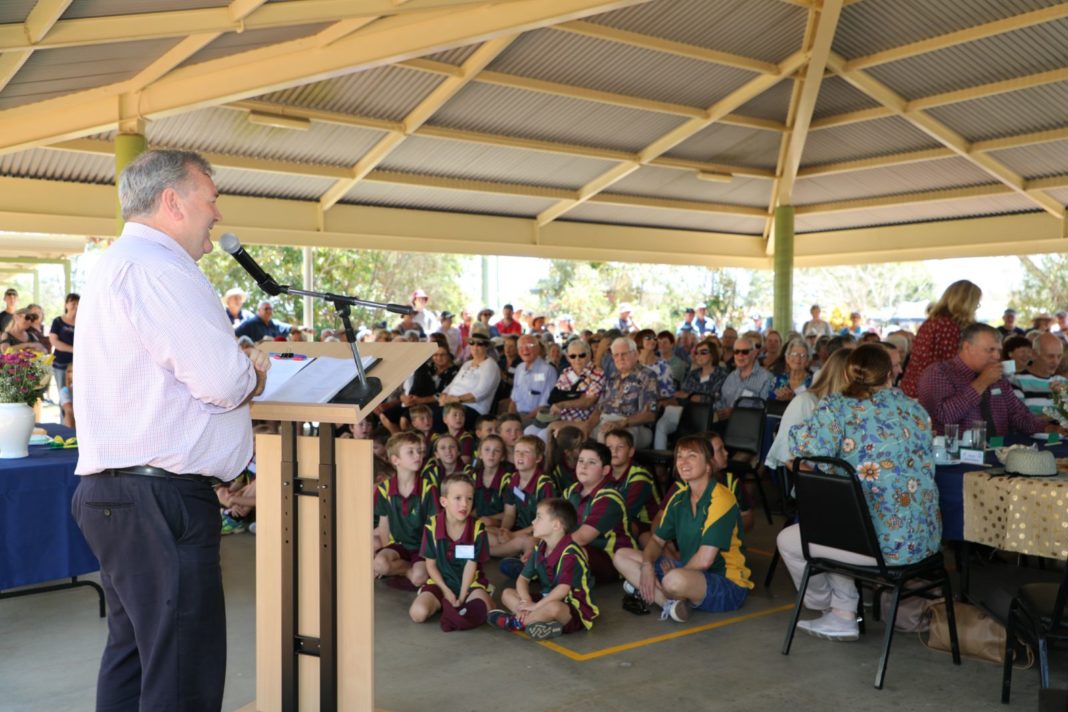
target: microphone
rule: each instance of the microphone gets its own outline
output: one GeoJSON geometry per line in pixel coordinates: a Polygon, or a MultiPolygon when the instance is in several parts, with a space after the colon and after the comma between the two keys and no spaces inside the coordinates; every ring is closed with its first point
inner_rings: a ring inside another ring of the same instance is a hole
{"type": "Polygon", "coordinates": [[[233,233],[224,233],[218,242],[221,248],[232,256],[257,283],[262,290],[272,296],[276,296],[282,292],[281,288],[258,264],[243,248],[238,238],[233,233]]]}

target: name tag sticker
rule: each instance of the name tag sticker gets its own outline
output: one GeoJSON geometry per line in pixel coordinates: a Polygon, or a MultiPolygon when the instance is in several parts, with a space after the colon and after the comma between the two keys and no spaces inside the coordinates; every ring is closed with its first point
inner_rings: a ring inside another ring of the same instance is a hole
{"type": "Polygon", "coordinates": [[[755,393],[748,389],[744,389],[741,394],[742,397],[755,397],[755,393]]]}
{"type": "Polygon", "coordinates": [[[455,545],[455,559],[473,560],[475,556],[475,546],[470,544],[466,545],[455,545]]]}
{"type": "Polygon", "coordinates": [[[991,389],[991,395],[993,396],[997,396],[1002,394],[1002,390],[999,388],[995,388],[991,389]]]}
{"type": "Polygon", "coordinates": [[[547,379],[544,373],[537,373],[533,375],[533,379],[532,377],[533,382],[543,382],[547,379]]]}
{"type": "Polygon", "coordinates": [[[960,459],[962,463],[981,465],[984,465],[984,453],[982,450],[966,448],[961,448],[959,452],[960,454],[960,459]]]}
{"type": "Polygon", "coordinates": [[[527,497],[525,492],[520,486],[514,486],[513,489],[513,493],[516,498],[520,501],[525,502],[527,497]]]}

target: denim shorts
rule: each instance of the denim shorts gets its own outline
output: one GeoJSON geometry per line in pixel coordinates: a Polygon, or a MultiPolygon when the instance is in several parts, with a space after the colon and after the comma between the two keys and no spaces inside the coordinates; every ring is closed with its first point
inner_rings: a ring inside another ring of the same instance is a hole
{"type": "MultiPolygon", "coordinates": [[[[742,606],[749,590],[732,582],[725,577],[706,570],[704,574],[706,586],[706,593],[704,598],[699,604],[692,606],[697,610],[708,612],[719,612],[736,610],[742,606]]],[[[661,556],[654,564],[654,569],[658,580],[662,580],[664,573],[661,567],[662,562],[666,560],[671,562],[675,568],[683,568],[684,564],[682,561],[661,556]]]]}

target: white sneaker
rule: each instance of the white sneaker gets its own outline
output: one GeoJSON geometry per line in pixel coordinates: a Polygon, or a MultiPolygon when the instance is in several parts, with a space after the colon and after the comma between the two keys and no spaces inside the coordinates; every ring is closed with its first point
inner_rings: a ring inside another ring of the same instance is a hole
{"type": "Polygon", "coordinates": [[[638,592],[635,586],[628,581],[624,580],[622,585],[624,592],[628,595],[632,596],[637,595],[638,592]]]}
{"type": "Polygon", "coordinates": [[[835,641],[855,641],[859,639],[859,626],[856,619],[846,619],[827,611],[818,619],[800,621],[796,627],[812,636],[835,641]]]}
{"type": "Polygon", "coordinates": [[[670,599],[666,601],[661,614],[661,620],[672,620],[676,622],[683,622],[687,621],[690,615],[690,606],[688,601],[682,600],[670,599]]]}
{"type": "Polygon", "coordinates": [[[248,526],[248,532],[254,535],[256,534],[256,524],[257,523],[253,522],[248,526]]]}

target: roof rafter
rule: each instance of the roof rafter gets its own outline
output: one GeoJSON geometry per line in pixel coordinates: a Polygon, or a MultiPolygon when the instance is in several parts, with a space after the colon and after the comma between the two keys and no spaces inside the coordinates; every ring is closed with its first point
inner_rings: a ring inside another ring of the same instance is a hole
{"type": "Polygon", "coordinates": [[[844,61],[845,71],[859,70],[927,53],[1009,32],[1027,27],[1068,17],[1068,3],[1061,3],[1051,7],[1024,13],[1011,17],[971,27],[864,56],[844,61]]]}
{"type": "MultiPolygon", "coordinates": [[[[30,45],[39,42],[52,28],[73,0],[38,0],[24,22],[12,26],[16,32],[21,31],[23,39],[30,45]]],[[[7,51],[0,49],[0,92],[6,87],[33,53],[33,46],[7,51]]]]}
{"type": "Polygon", "coordinates": [[[845,67],[845,60],[832,52],[828,65],[849,83],[885,106],[959,155],[965,158],[1014,190],[1024,195],[1048,212],[1062,219],[1065,213],[1064,206],[1058,201],[1040,192],[1028,192],[1024,186],[1024,178],[988,154],[972,152],[970,143],[957,132],[922,111],[907,111],[907,101],[888,87],[861,70],[848,71],[845,67]]]}
{"type": "MultiPolygon", "coordinates": [[[[846,212],[940,202],[948,202],[979,197],[1012,195],[1015,191],[1002,183],[994,183],[975,186],[908,193],[902,193],[858,199],[808,204],[796,207],[796,215],[824,214],[846,212]]],[[[1068,187],[1068,175],[1024,181],[1023,190],[1028,193],[1037,193],[1046,190],[1068,187]]]]}
{"type": "Polygon", "coordinates": [[[539,227],[545,226],[638,169],[642,164],[647,164],[742,105],[770,88],[794,72],[808,58],[805,52],[796,52],[780,64],[778,75],[761,75],[732,92],[709,108],[707,118],[690,119],[665,134],[638,152],[637,161],[623,162],[608,170],[579,189],[579,196],[577,200],[562,201],[542,212],[537,219],[539,227]]]}

